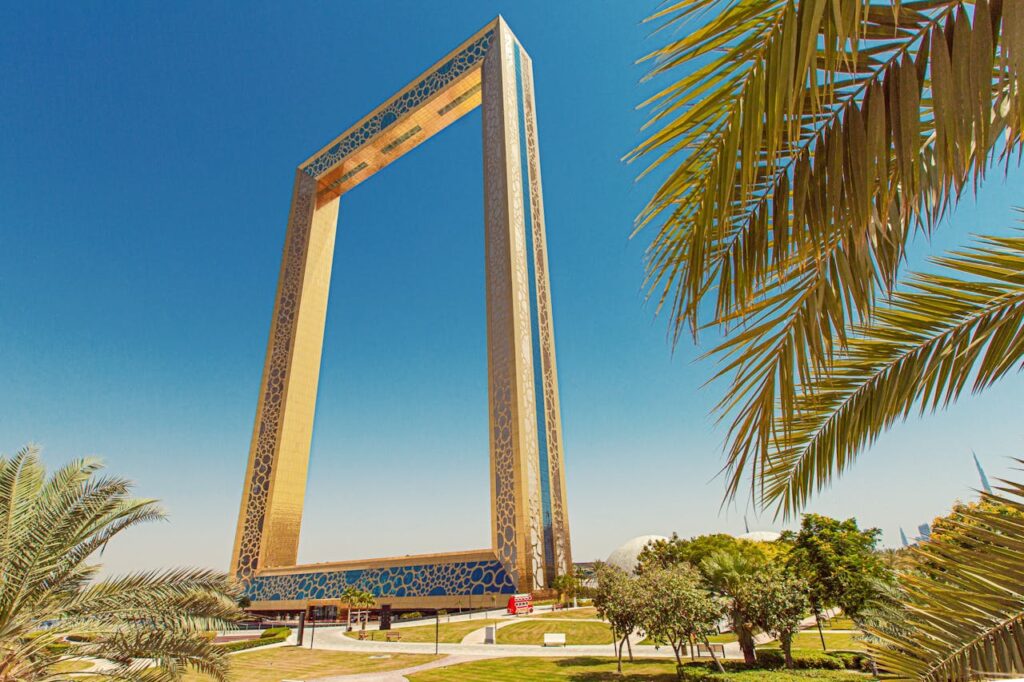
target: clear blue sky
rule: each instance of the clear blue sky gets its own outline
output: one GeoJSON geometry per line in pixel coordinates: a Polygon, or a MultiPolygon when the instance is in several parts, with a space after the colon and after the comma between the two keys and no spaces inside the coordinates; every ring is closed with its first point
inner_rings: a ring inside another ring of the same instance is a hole
{"type": "MultiPolygon", "coordinates": [[[[629,241],[633,218],[654,188],[618,159],[638,140],[643,114],[633,108],[650,90],[634,60],[655,46],[640,21],[654,2],[535,2],[157,3],[3,3],[0,14],[0,453],[36,440],[52,464],[86,453],[104,457],[112,471],[137,480],[139,493],[164,500],[171,522],[130,534],[105,554],[115,570],[184,563],[226,568],[234,531],[295,166],[500,12],[534,59],[574,551],[579,560],[599,558],[633,535],[743,530],[743,508],[719,512],[722,432],[707,413],[721,387],[702,387],[714,369],[687,338],[672,355],[663,321],[642,303],[642,258],[648,235],[629,241]]],[[[300,559],[312,561],[484,547],[489,544],[480,117],[477,111],[343,198],[300,559]]],[[[883,527],[888,544],[978,486],[969,452],[975,448],[993,478],[1009,473],[1009,457],[1022,454],[1020,408],[1024,383],[1017,378],[940,416],[900,426],[887,435],[813,509],[883,527]]],[[[969,200],[936,238],[944,247],[968,232],[1009,225],[1023,174],[990,183],[978,203],[969,200]]],[[[752,529],[773,526],[751,515],[752,529]]]]}

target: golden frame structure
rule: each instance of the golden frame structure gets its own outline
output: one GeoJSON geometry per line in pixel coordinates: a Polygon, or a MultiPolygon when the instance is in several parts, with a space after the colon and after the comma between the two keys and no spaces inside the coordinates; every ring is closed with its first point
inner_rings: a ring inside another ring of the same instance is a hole
{"type": "Polygon", "coordinates": [[[352,585],[396,606],[469,606],[496,603],[499,595],[545,589],[556,575],[567,573],[572,565],[566,505],[561,427],[531,59],[500,16],[298,167],[296,176],[232,559],[233,572],[242,580],[255,610],[300,610],[311,604],[337,604],[343,589],[352,585]],[[482,550],[296,566],[339,206],[340,196],[476,107],[482,105],[492,547],[482,550]]]}

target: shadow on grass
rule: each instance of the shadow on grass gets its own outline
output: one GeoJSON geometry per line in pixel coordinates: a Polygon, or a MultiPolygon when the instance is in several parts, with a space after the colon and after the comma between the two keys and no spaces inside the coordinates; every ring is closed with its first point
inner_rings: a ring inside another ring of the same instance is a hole
{"type": "Polygon", "coordinates": [[[607,665],[609,662],[607,658],[589,657],[570,657],[572,658],[557,659],[555,664],[561,667],[586,667],[603,665],[607,665]]]}
{"type": "Polygon", "coordinates": [[[664,670],[652,671],[650,667],[642,664],[664,663],[664,661],[637,659],[635,663],[630,663],[627,659],[623,659],[621,676],[616,672],[614,660],[596,657],[573,657],[555,661],[557,666],[565,668],[574,668],[603,667],[605,670],[599,670],[576,672],[571,672],[564,678],[578,682],[633,681],[638,682],[674,682],[677,678],[674,668],[674,662],[669,666],[665,666],[664,670]]]}

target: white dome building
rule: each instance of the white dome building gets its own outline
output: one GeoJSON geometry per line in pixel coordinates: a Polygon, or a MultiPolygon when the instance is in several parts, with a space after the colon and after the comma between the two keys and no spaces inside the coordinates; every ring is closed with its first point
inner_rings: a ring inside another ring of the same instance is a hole
{"type": "Polygon", "coordinates": [[[736,536],[740,540],[744,540],[758,542],[774,542],[780,539],[781,535],[779,532],[771,531],[752,531],[736,536]]]}
{"type": "Polygon", "coordinates": [[[617,567],[628,573],[632,573],[636,567],[639,554],[647,544],[653,541],[662,540],[667,541],[669,538],[659,535],[643,535],[631,539],[609,554],[606,563],[617,567]]]}

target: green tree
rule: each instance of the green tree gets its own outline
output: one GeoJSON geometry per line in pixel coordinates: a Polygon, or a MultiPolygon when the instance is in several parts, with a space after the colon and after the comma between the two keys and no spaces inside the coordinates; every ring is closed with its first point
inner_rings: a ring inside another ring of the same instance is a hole
{"type": "Polygon", "coordinates": [[[53,670],[59,660],[90,658],[106,660],[110,669],[93,673],[91,679],[154,682],[173,682],[191,669],[225,681],[229,666],[226,654],[202,633],[226,627],[241,615],[236,605],[240,592],[228,576],[206,570],[182,569],[137,573],[115,578],[98,579],[100,565],[91,560],[118,534],[141,523],[162,519],[165,515],[153,500],[131,497],[132,484],[125,479],[97,475],[103,466],[95,459],[80,459],[64,465],[48,476],[36,448],[28,446],[10,458],[0,456],[0,680],[15,682],[49,682],[68,677],[53,670]]]}
{"type": "MultiPolygon", "coordinates": [[[[354,586],[349,586],[342,592],[341,601],[349,606],[349,622],[351,622],[351,609],[359,610],[372,608],[376,603],[376,597],[370,592],[359,589],[354,586]]],[[[365,630],[366,624],[366,618],[361,619],[361,630],[365,630]]]]}
{"type": "Polygon", "coordinates": [[[652,18],[665,42],[648,56],[651,77],[671,79],[647,104],[653,107],[649,136],[632,154],[668,171],[637,223],[657,229],[648,253],[649,294],[667,314],[676,339],[688,328],[717,327],[726,337],[714,352],[731,382],[717,409],[730,421],[726,494],[735,496],[746,484],[756,503],[793,516],[883,431],[914,411],[934,410],[958,399],[964,390],[982,391],[1021,364],[1024,326],[1024,237],[985,237],[936,261],[945,271],[903,278],[906,245],[913,236],[931,234],[966,189],[981,184],[996,159],[1010,163],[1022,142],[1021,76],[1024,71],[1024,2],[1000,0],[763,0],[681,0],[660,8],[652,18]]]}
{"type": "Polygon", "coordinates": [[[728,534],[713,534],[698,536],[688,539],[682,539],[674,532],[670,540],[653,540],[643,548],[638,556],[637,572],[641,573],[652,568],[666,568],[684,563],[688,563],[699,568],[703,559],[714,553],[723,551],[741,554],[753,560],[765,560],[789,549],[778,543],[768,543],[740,540],[728,534]]]}
{"type": "Polygon", "coordinates": [[[860,529],[853,518],[842,521],[817,514],[804,514],[799,532],[787,534],[794,544],[788,556],[788,566],[794,574],[803,578],[809,586],[808,594],[813,612],[816,618],[823,649],[826,644],[821,629],[820,618],[825,608],[839,606],[847,616],[856,619],[869,601],[878,593],[878,581],[892,580],[892,575],[885,559],[875,549],[880,533],[878,529],[860,529]]]}
{"type": "Polygon", "coordinates": [[[753,621],[759,629],[777,638],[783,651],[787,668],[793,668],[792,649],[792,637],[799,631],[800,623],[810,607],[807,583],[781,570],[776,569],[763,571],[747,583],[746,590],[753,621]]]}
{"type": "Polygon", "coordinates": [[[623,644],[628,648],[630,661],[633,659],[628,637],[640,627],[643,608],[643,596],[638,588],[637,579],[614,566],[601,563],[595,568],[596,585],[593,596],[593,602],[599,616],[609,622],[615,644],[617,659],[617,670],[621,673],[622,654],[623,644]]]}
{"type": "Polygon", "coordinates": [[[582,586],[582,580],[572,568],[569,572],[555,577],[551,584],[552,589],[556,590],[559,595],[559,601],[563,602],[567,599],[575,600],[580,593],[582,586]]]}
{"type": "Polygon", "coordinates": [[[640,624],[649,637],[657,641],[668,643],[672,648],[678,663],[682,663],[681,654],[683,646],[694,641],[701,641],[706,645],[718,669],[724,671],[708,642],[708,636],[716,632],[718,623],[724,614],[724,604],[701,587],[702,577],[691,565],[685,563],[666,568],[654,568],[645,572],[636,579],[641,597],[640,624]]]}
{"type": "Polygon", "coordinates": [[[754,636],[756,625],[756,615],[749,585],[758,575],[767,569],[768,565],[763,558],[757,558],[736,550],[718,550],[701,560],[700,571],[712,591],[728,600],[728,615],[733,631],[736,635],[746,663],[753,664],[756,660],[754,636]]]}

